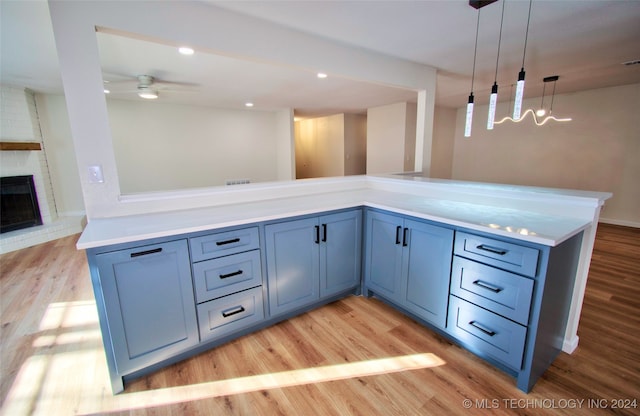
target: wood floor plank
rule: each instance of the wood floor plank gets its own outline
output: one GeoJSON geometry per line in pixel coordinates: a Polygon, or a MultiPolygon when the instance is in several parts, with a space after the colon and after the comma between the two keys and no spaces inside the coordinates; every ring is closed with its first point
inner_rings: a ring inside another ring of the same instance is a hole
{"type": "Polygon", "coordinates": [[[577,410],[559,406],[562,400],[636,399],[636,408],[621,409],[582,407],[578,413],[640,415],[640,233],[638,229],[601,224],[598,230],[579,328],[580,344],[574,354],[561,354],[528,395],[516,389],[514,379],[378,300],[352,296],[236,340],[129,383],[123,394],[112,397],[85,255],[74,248],[77,235],[0,256],[0,387],[2,414],[13,415],[238,415],[455,415],[486,414],[491,405],[491,414],[571,415],[577,410]],[[432,356],[445,362],[441,365],[373,371],[375,360],[398,360],[410,356],[432,356]],[[310,381],[278,384],[285,377],[311,377],[310,381]],[[243,392],[231,393],[240,386],[243,392]]]}

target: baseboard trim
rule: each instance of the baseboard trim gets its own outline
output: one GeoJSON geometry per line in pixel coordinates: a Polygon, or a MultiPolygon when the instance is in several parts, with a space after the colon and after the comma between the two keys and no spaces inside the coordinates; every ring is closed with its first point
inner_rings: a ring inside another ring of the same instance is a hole
{"type": "Polygon", "coordinates": [[[599,222],[613,225],[628,226],[626,227],[640,228],[640,222],[629,221],[623,220],[609,219],[600,217],[599,222]]]}
{"type": "Polygon", "coordinates": [[[579,341],[579,339],[578,335],[576,335],[570,339],[565,338],[563,342],[562,351],[566,353],[571,354],[577,349],[579,341]]]}

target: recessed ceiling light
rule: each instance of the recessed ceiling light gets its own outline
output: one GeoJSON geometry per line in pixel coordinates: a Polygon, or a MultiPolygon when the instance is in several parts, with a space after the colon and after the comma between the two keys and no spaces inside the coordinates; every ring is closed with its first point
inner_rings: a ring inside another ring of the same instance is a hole
{"type": "Polygon", "coordinates": [[[184,47],[179,47],[178,51],[179,51],[180,54],[185,55],[193,55],[194,53],[194,49],[191,49],[193,48],[182,46],[184,47]]]}
{"type": "Polygon", "coordinates": [[[245,105],[247,107],[252,107],[255,105],[251,102],[246,102],[245,105]]]}
{"type": "Polygon", "coordinates": [[[105,94],[109,94],[110,92],[111,91],[105,88],[104,91],[105,94]]]}
{"type": "Polygon", "coordinates": [[[318,74],[317,72],[317,77],[321,79],[324,79],[328,77],[329,76],[325,73],[319,72],[318,74]]]}

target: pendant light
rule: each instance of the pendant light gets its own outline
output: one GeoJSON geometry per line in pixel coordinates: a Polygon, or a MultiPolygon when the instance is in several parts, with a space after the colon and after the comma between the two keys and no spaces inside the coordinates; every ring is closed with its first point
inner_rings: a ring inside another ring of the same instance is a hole
{"type": "MultiPolygon", "coordinates": [[[[549,82],[553,81],[552,77],[547,77],[543,79],[543,89],[541,103],[540,109],[536,110],[536,114],[538,117],[542,117],[546,114],[546,110],[544,108],[544,100],[546,87],[546,83],[549,82]]],[[[557,80],[557,75],[556,78],[557,80]]]]}
{"type": "Polygon", "coordinates": [[[529,27],[531,12],[532,0],[530,0],[527,23],[525,35],[525,40],[524,44],[522,66],[520,71],[518,75],[518,79],[516,87],[516,93],[514,105],[513,118],[516,121],[520,119],[524,89],[525,79],[524,62],[525,64],[526,48],[527,44],[529,27]]]}
{"type": "Polygon", "coordinates": [[[487,129],[492,131],[494,124],[496,107],[497,103],[497,95],[498,91],[497,78],[499,59],[501,40],[502,30],[503,26],[504,10],[506,0],[503,0],[502,5],[502,11],[500,27],[497,53],[495,74],[494,81],[491,91],[489,103],[489,107],[487,123],[487,129]]]}
{"type": "Polygon", "coordinates": [[[474,84],[475,70],[477,50],[478,37],[480,14],[480,10],[478,7],[475,43],[474,52],[473,67],[472,72],[471,91],[468,100],[466,113],[464,137],[470,137],[471,133],[472,120],[473,112],[474,101],[473,88],[474,84]]]}
{"type": "Polygon", "coordinates": [[[501,124],[508,120],[517,123],[523,122],[528,114],[530,113],[536,126],[544,126],[548,121],[565,122],[572,121],[571,117],[558,118],[553,115],[553,106],[555,95],[556,83],[560,76],[555,75],[543,78],[543,95],[542,97],[541,108],[536,111],[529,108],[523,112],[520,119],[515,119],[511,117],[507,116],[499,121],[495,121],[495,124],[501,124]],[[544,108],[545,85],[550,82],[554,82],[550,106],[548,114],[544,108]]]}
{"type": "Polygon", "coordinates": [[[553,87],[551,100],[548,117],[542,122],[544,123],[551,119],[558,122],[563,122],[572,121],[572,118],[567,117],[563,118],[558,118],[553,115],[553,106],[555,95],[556,83],[559,78],[556,74],[555,76],[546,77],[543,79],[544,83],[553,82],[553,87]]]}

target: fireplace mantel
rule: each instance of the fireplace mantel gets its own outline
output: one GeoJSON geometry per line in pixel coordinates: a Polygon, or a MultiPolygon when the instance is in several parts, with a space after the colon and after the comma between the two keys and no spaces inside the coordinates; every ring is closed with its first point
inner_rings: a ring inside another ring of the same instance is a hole
{"type": "Polygon", "coordinates": [[[0,151],[37,151],[41,150],[41,144],[38,142],[26,142],[0,141],[0,151]]]}

